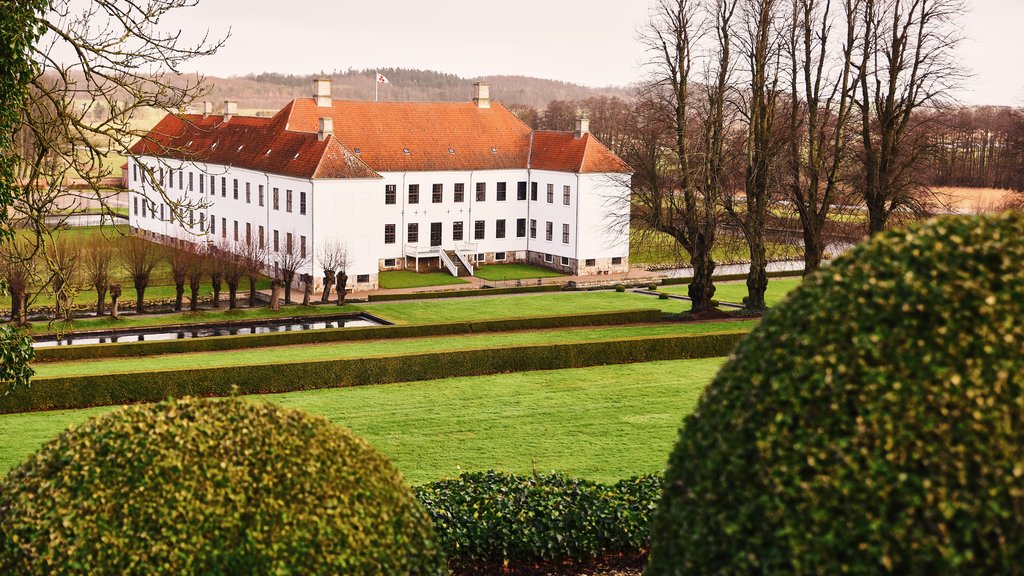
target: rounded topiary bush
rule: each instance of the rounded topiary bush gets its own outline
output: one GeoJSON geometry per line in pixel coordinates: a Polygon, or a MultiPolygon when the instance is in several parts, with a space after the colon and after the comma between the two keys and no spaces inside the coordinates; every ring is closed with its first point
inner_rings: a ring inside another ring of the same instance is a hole
{"type": "Polygon", "coordinates": [[[188,399],[122,409],[60,434],[0,483],[0,574],[447,574],[429,518],[389,461],[347,430],[306,413],[237,399],[188,399]]]}
{"type": "Polygon", "coordinates": [[[696,411],[688,417],[669,463],[665,489],[655,521],[648,574],[987,574],[1020,572],[1024,554],[1024,216],[1007,214],[989,217],[957,217],[935,220],[875,236],[805,281],[742,342],[704,394],[696,411]]]}
{"type": "Polygon", "coordinates": [[[622,284],[619,284],[615,285],[615,291],[621,293],[625,292],[626,290],[626,286],[622,284]]]}

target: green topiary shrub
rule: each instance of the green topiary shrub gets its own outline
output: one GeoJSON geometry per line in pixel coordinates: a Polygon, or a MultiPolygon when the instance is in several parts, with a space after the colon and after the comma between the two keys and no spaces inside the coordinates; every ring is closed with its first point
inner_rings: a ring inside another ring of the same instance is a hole
{"type": "Polygon", "coordinates": [[[670,297],[668,293],[667,293],[661,292],[663,293],[659,293],[659,299],[666,300],[668,300],[670,297]]]}
{"type": "Polygon", "coordinates": [[[686,422],[669,464],[665,490],[655,522],[648,574],[988,574],[1020,572],[1024,551],[1024,225],[1024,215],[938,219],[880,235],[855,248],[806,281],[784,303],[769,311],[760,326],[739,345],[686,422]]]}
{"type": "Polygon", "coordinates": [[[125,408],[63,433],[6,476],[0,488],[0,574],[446,574],[445,561],[426,512],[416,502],[397,470],[363,440],[321,418],[271,405],[239,400],[188,399],[125,408]]]}
{"type": "Polygon", "coordinates": [[[443,547],[455,568],[495,568],[490,573],[500,573],[503,567],[527,567],[539,562],[588,561],[611,555],[623,554],[639,558],[649,545],[650,524],[661,489],[661,479],[655,476],[634,477],[609,486],[558,474],[522,476],[491,472],[463,473],[458,479],[445,480],[414,488],[416,495],[433,519],[443,547]]]}
{"type": "Polygon", "coordinates": [[[626,291],[626,289],[625,285],[621,284],[617,284],[616,286],[615,284],[615,291],[619,293],[622,293],[626,291]]]}
{"type": "Polygon", "coordinates": [[[648,284],[647,289],[650,291],[656,291],[658,287],[658,285],[657,284],[652,282],[653,283],[648,284]]]}

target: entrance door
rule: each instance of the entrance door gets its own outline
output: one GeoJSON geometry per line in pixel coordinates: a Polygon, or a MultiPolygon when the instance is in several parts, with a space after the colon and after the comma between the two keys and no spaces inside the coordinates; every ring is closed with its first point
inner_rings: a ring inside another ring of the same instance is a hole
{"type": "Polygon", "coordinates": [[[433,247],[440,246],[442,243],[442,223],[436,222],[431,224],[430,237],[430,246],[433,247]]]}

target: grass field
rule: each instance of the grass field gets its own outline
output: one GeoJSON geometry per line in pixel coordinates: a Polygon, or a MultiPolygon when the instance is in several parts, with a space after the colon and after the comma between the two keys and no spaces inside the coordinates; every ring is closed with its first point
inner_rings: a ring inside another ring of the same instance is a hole
{"type": "MultiPolygon", "coordinates": [[[[765,295],[766,304],[770,307],[776,305],[783,300],[788,293],[800,285],[802,278],[770,278],[765,295]]],[[[748,293],[747,287],[744,281],[736,282],[716,283],[715,299],[721,302],[740,304],[748,293]]],[[[661,286],[658,290],[672,294],[687,295],[687,284],[679,285],[661,286]]]]}
{"type": "Polygon", "coordinates": [[[750,330],[757,324],[754,320],[680,324],[634,325],[588,328],[559,329],[401,339],[329,343],[325,344],[285,346],[226,351],[170,354],[156,356],[40,363],[34,365],[37,377],[97,375],[127,372],[155,372],[201,366],[205,368],[235,366],[250,364],[271,364],[291,362],[402,355],[527,345],[535,345],[580,342],[715,332],[731,330],[750,330]]]}
{"type": "Polygon", "coordinates": [[[452,285],[466,284],[467,281],[457,278],[446,272],[420,273],[404,270],[388,271],[378,273],[380,288],[387,289],[394,289],[452,285]]]}
{"type": "MultiPolygon", "coordinates": [[[[145,291],[145,300],[150,301],[172,299],[176,296],[176,287],[172,284],[150,284],[145,291]]],[[[94,289],[83,289],[75,297],[76,304],[96,306],[97,294],[94,289]]],[[[55,300],[52,293],[46,291],[37,294],[30,304],[30,308],[54,305],[55,300]]],[[[136,295],[132,281],[122,279],[122,293],[121,302],[128,300],[135,301],[136,295]]],[[[208,282],[203,282],[200,287],[200,298],[211,297],[213,292],[212,285],[208,282]]],[[[247,296],[249,289],[249,278],[243,278],[240,284],[238,292],[240,296],[247,296]]],[[[268,277],[257,281],[257,289],[270,289],[271,281],[268,277]]],[[[10,308],[10,296],[2,296],[0,300],[0,308],[10,308]]],[[[225,283],[222,287],[222,305],[226,306],[228,291],[225,283]]],[[[190,290],[186,283],[184,295],[185,306],[188,306],[190,290]]],[[[110,303],[109,291],[105,297],[105,306],[109,312],[110,303]]],[[[120,309],[125,311],[125,306],[121,305],[120,309]]]]}
{"type": "Polygon", "coordinates": [[[563,276],[560,273],[540,267],[527,264],[493,264],[479,267],[475,269],[474,275],[482,279],[489,281],[499,281],[544,278],[563,276]]]}
{"type": "MultiPolygon", "coordinates": [[[[376,448],[393,460],[410,483],[418,484],[456,475],[461,471],[495,469],[519,473],[556,470],[591,479],[608,482],[638,474],[662,471],[684,416],[694,409],[699,396],[725,359],[703,359],[497,375],[249,397],[320,414],[368,439],[376,448]]],[[[113,408],[0,415],[0,473],[6,472],[70,424],[76,424],[113,408]]]]}
{"type": "MultiPolygon", "coordinates": [[[[671,236],[658,232],[642,232],[635,230],[631,232],[630,263],[634,265],[668,265],[689,266],[689,257],[671,236]]],[[[720,237],[713,250],[713,257],[716,263],[723,264],[749,262],[749,254],[747,245],[739,239],[720,237]]],[[[802,250],[799,246],[781,243],[767,242],[766,247],[767,257],[772,260],[795,259],[802,258],[802,250]]]]}
{"type": "Polygon", "coordinates": [[[667,312],[682,312],[690,309],[689,302],[674,300],[660,300],[653,297],[625,292],[600,291],[596,292],[567,292],[485,297],[379,303],[360,305],[359,309],[399,324],[433,323],[552,315],[657,308],[667,312]]]}

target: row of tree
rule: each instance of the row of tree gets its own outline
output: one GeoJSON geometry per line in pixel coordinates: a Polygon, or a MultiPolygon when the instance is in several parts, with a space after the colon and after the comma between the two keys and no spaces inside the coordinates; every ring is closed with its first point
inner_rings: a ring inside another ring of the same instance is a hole
{"type": "MultiPolygon", "coordinates": [[[[176,290],[174,311],[182,311],[186,287],[189,291],[190,311],[198,310],[201,283],[208,282],[212,287],[212,307],[220,308],[223,289],[227,288],[229,309],[237,308],[239,287],[248,279],[248,306],[256,307],[258,282],[268,270],[269,251],[257,242],[177,243],[170,245],[155,244],[139,237],[122,237],[108,238],[100,232],[87,236],[59,235],[47,251],[37,250],[31,240],[23,239],[0,246],[0,278],[8,285],[11,298],[11,321],[17,324],[25,324],[33,298],[45,293],[53,295],[55,316],[65,321],[71,320],[77,297],[84,288],[94,289],[97,298],[95,310],[96,316],[105,315],[107,296],[111,298],[111,315],[117,317],[117,303],[122,293],[121,278],[127,279],[135,290],[135,313],[143,313],[145,309],[145,293],[154,278],[154,272],[162,262],[166,264],[176,290]]],[[[348,252],[340,242],[330,242],[321,248],[320,261],[324,274],[323,302],[329,301],[331,288],[338,284],[338,304],[344,301],[348,252]]],[[[284,246],[282,251],[274,254],[278,274],[272,283],[276,300],[278,290],[284,291],[285,303],[291,303],[291,287],[299,271],[308,265],[311,259],[294,246],[284,246]]],[[[305,291],[304,304],[308,305],[314,282],[311,275],[302,275],[305,291]]]]}

